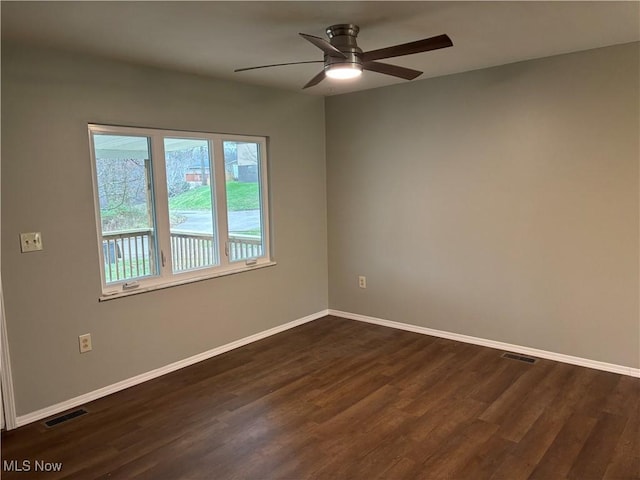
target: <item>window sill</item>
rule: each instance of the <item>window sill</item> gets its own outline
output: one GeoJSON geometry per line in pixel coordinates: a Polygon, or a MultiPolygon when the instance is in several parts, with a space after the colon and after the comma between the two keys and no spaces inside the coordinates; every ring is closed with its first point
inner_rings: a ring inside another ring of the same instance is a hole
{"type": "Polygon", "coordinates": [[[173,287],[192,283],[207,280],[224,276],[237,274],[267,267],[275,266],[277,263],[274,261],[267,262],[250,266],[243,265],[239,268],[232,269],[210,273],[197,277],[194,276],[180,280],[176,280],[160,284],[150,285],[142,285],[138,288],[127,290],[122,290],[111,293],[104,293],[98,297],[98,301],[102,302],[130,296],[144,293],[173,287]]]}

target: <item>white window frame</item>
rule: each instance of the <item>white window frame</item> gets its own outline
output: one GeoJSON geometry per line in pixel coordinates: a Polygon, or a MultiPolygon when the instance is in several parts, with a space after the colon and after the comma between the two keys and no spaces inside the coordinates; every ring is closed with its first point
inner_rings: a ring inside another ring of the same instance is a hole
{"type": "Polygon", "coordinates": [[[271,257],[270,210],[268,184],[267,137],[255,136],[116,126],[96,124],[88,124],[96,222],[97,241],[102,289],[101,301],[189,283],[252,270],[277,264],[271,257]],[[157,240],[158,256],[163,260],[158,262],[156,275],[128,279],[107,283],[106,278],[97,171],[93,134],[101,134],[150,137],[153,215],[155,216],[155,233],[157,240]],[[210,173],[212,181],[212,208],[215,212],[214,238],[217,239],[216,249],[219,262],[217,265],[174,273],[172,267],[168,198],[165,167],[164,146],[164,138],[190,138],[209,141],[210,173]],[[249,142],[259,144],[259,175],[261,210],[262,256],[231,262],[229,256],[226,183],[223,141],[249,142]]]}

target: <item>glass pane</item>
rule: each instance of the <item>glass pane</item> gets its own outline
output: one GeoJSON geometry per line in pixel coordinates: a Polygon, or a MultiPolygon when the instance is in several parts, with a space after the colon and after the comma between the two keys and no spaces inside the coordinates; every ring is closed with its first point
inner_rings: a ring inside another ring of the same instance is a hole
{"type": "Polygon", "coordinates": [[[165,138],[164,142],[169,208],[173,273],[180,272],[218,265],[216,232],[215,227],[215,211],[212,200],[212,177],[209,142],[206,140],[182,138],[165,138]]]}
{"type": "Polygon", "coordinates": [[[263,256],[264,250],[262,212],[260,184],[260,144],[251,142],[223,141],[225,162],[227,208],[229,251],[229,258],[231,262],[240,261],[263,256]]]}
{"type": "Polygon", "coordinates": [[[143,137],[101,134],[93,134],[94,158],[95,156],[102,233],[105,279],[106,283],[128,280],[157,274],[157,252],[152,193],[150,141],[148,137],[143,137]]]}

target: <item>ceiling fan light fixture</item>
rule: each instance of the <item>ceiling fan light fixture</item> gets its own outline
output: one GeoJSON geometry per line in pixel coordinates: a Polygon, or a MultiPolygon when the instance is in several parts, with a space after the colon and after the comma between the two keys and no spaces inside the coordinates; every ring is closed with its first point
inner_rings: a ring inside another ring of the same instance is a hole
{"type": "Polygon", "coordinates": [[[357,63],[337,63],[329,65],[325,68],[325,73],[327,77],[334,79],[338,79],[343,80],[355,78],[362,74],[362,65],[357,63]]]}
{"type": "Polygon", "coordinates": [[[406,43],[364,52],[357,44],[358,26],[354,24],[336,24],[327,28],[326,33],[329,40],[300,32],[300,36],[324,52],[324,60],[292,62],[236,69],[235,72],[278,66],[324,62],[324,68],[301,88],[306,89],[318,84],[326,78],[341,80],[355,79],[361,76],[363,70],[371,71],[407,80],[412,80],[424,73],[417,70],[380,62],[378,60],[401,56],[410,55],[453,46],[451,39],[445,34],[406,43]]]}

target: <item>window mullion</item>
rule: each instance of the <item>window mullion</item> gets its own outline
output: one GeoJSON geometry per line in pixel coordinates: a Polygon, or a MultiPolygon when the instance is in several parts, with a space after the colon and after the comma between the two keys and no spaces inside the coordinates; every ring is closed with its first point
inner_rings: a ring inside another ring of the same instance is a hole
{"type": "Polygon", "coordinates": [[[154,160],[152,163],[153,174],[154,207],[156,222],[156,228],[157,242],[159,250],[158,255],[159,266],[158,270],[160,278],[168,278],[172,276],[171,234],[170,231],[170,220],[168,204],[168,195],[165,166],[165,153],[162,135],[152,135],[152,153],[154,160]]]}
{"type": "Polygon", "coordinates": [[[267,146],[265,140],[259,140],[260,150],[260,167],[259,172],[261,212],[261,223],[263,243],[263,254],[269,258],[271,255],[271,243],[270,220],[270,207],[269,209],[270,202],[267,177],[268,179],[268,173],[267,146]]]}
{"type": "Polygon", "coordinates": [[[220,266],[229,265],[228,244],[228,230],[226,184],[226,180],[225,163],[222,137],[215,135],[212,138],[214,150],[213,151],[213,163],[215,186],[215,202],[217,226],[218,238],[218,250],[220,253],[220,266]]]}

